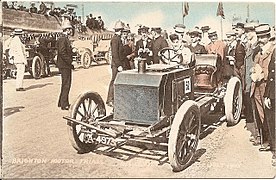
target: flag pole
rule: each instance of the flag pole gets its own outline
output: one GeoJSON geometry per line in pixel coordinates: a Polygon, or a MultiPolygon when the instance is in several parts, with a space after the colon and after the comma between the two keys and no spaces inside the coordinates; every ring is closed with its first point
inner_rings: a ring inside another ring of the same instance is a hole
{"type": "Polygon", "coordinates": [[[184,2],[182,2],[181,10],[182,8],[182,15],[181,13],[182,17],[182,21],[184,25],[184,17],[185,19],[184,12],[184,2]]]}
{"type": "Polygon", "coordinates": [[[223,30],[222,19],[223,19],[221,15],[221,22],[220,20],[221,28],[221,40],[223,40],[223,30]]]}

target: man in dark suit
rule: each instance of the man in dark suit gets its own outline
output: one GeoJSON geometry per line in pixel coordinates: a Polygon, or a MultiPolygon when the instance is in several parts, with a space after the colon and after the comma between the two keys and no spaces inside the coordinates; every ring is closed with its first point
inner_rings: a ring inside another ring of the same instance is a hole
{"type": "Polygon", "coordinates": [[[271,150],[273,154],[272,159],[273,166],[276,166],[276,149],[275,144],[276,140],[275,133],[276,129],[275,128],[275,51],[274,49],[272,56],[272,57],[268,66],[268,75],[267,82],[264,95],[265,101],[264,99],[265,109],[265,116],[268,126],[270,143],[270,150],[271,150]]]}
{"type": "Polygon", "coordinates": [[[234,72],[235,76],[239,77],[242,83],[242,86],[244,90],[245,80],[245,76],[244,59],[246,54],[245,49],[245,42],[244,25],[243,23],[237,23],[236,28],[235,26],[236,39],[237,43],[235,49],[235,65],[234,72]]]}
{"type": "Polygon", "coordinates": [[[139,27],[138,32],[142,33],[141,34],[141,39],[136,42],[135,51],[135,57],[147,58],[146,59],[146,61],[148,65],[152,64],[152,44],[151,40],[148,36],[148,32],[149,28],[144,26],[140,28],[139,27]]]}
{"type": "Polygon", "coordinates": [[[226,47],[225,50],[225,60],[223,66],[223,73],[224,81],[228,81],[234,74],[234,70],[235,54],[237,42],[236,39],[236,35],[234,31],[230,31],[226,33],[227,41],[226,47]]]}
{"type": "Polygon", "coordinates": [[[158,28],[152,28],[152,30],[151,30],[153,38],[152,43],[153,60],[153,63],[156,64],[160,63],[160,58],[159,51],[166,47],[168,47],[168,43],[167,42],[161,35],[161,31],[162,31],[160,27],[156,27],[158,28]]]}
{"type": "Polygon", "coordinates": [[[112,61],[111,60],[112,77],[109,86],[108,94],[106,104],[111,107],[113,107],[114,95],[114,82],[117,75],[118,71],[122,71],[123,61],[122,63],[121,54],[123,45],[121,39],[121,32],[124,28],[124,24],[120,21],[117,21],[115,24],[114,31],[115,29],[115,34],[111,40],[110,45],[111,45],[111,49],[112,61]]]}
{"type": "Polygon", "coordinates": [[[189,35],[191,39],[192,43],[187,47],[191,50],[192,53],[197,54],[207,54],[207,51],[203,45],[199,44],[200,40],[200,33],[201,33],[198,29],[194,29],[190,31],[189,30],[189,35]]]}
{"type": "Polygon", "coordinates": [[[70,33],[74,31],[70,30],[72,29],[71,25],[67,24],[69,25],[64,25],[63,30],[63,34],[57,41],[56,45],[58,54],[57,57],[57,67],[58,67],[61,74],[62,85],[61,86],[61,90],[58,103],[58,107],[61,107],[62,110],[69,110],[70,105],[69,102],[69,90],[70,92],[72,73],[72,69],[74,69],[74,66],[70,63],[72,63],[72,49],[68,36],[70,35],[74,35],[70,33]]]}

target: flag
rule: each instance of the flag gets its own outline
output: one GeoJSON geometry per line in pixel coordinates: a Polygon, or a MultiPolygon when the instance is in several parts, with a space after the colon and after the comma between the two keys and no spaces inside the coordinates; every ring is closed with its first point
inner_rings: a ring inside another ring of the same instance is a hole
{"type": "Polygon", "coordinates": [[[222,2],[219,2],[217,10],[217,16],[220,16],[224,19],[225,18],[224,15],[223,5],[222,2]]]}
{"type": "Polygon", "coordinates": [[[183,7],[183,17],[187,16],[188,15],[189,7],[189,6],[188,2],[184,2],[183,7]]]}

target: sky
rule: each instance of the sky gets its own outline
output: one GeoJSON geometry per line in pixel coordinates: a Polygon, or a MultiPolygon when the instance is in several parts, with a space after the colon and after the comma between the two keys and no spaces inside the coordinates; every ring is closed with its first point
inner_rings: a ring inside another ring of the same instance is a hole
{"type": "MultiPolygon", "coordinates": [[[[168,32],[173,31],[173,26],[179,23],[183,23],[182,8],[183,3],[179,1],[169,2],[137,2],[124,1],[119,2],[87,1],[82,2],[80,1],[54,1],[56,7],[63,7],[67,4],[75,4],[79,7],[76,9],[77,15],[82,15],[82,8],[83,6],[85,16],[91,13],[94,17],[98,17],[100,15],[105,22],[106,29],[112,30],[116,21],[121,20],[130,26],[132,31],[137,32],[137,23],[151,27],[160,27],[167,30],[168,32]]],[[[272,2],[245,2],[241,3],[236,1],[228,2],[223,1],[223,5],[225,17],[222,21],[223,28],[223,32],[228,32],[231,28],[232,20],[234,16],[240,18],[243,23],[247,16],[247,5],[249,5],[249,17],[252,19],[257,19],[262,23],[267,23],[271,25],[275,25],[275,4],[272,2]]],[[[214,1],[212,2],[188,1],[189,5],[189,14],[184,19],[184,23],[188,29],[198,26],[208,25],[213,29],[221,32],[221,17],[216,15],[218,3],[214,1]]],[[[37,0],[37,7],[39,4],[37,0]]]]}

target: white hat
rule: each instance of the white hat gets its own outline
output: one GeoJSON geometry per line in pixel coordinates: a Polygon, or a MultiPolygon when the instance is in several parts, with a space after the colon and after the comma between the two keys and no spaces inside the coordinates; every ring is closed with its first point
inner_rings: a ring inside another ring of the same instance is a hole
{"type": "Polygon", "coordinates": [[[176,33],[184,33],[185,31],[185,27],[186,29],[185,25],[181,24],[176,24],[174,27],[176,33]]]}
{"type": "Polygon", "coordinates": [[[115,24],[114,29],[116,30],[120,30],[124,29],[125,25],[122,21],[118,20],[115,24]]]}
{"type": "Polygon", "coordinates": [[[14,35],[22,35],[23,34],[23,30],[21,29],[15,29],[14,31],[14,35]]]}
{"type": "Polygon", "coordinates": [[[271,28],[270,28],[268,24],[261,24],[260,26],[256,27],[255,31],[256,31],[257,36],[270,35],[271,28]]]}

